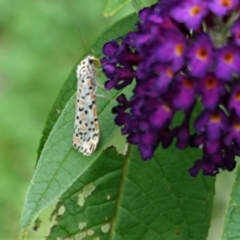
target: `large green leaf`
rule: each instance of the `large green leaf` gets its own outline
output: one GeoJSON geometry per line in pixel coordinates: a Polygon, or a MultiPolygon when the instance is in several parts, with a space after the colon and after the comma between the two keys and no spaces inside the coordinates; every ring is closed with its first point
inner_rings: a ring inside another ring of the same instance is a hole
{"type": "Polygon", "coordinates": [[[132,5],[136,11],[137,12],[144,8],[145,6],[142,0],[131,0],[132,5]]]}
{"type": "Polygon", "coordinates": [[[143,240],[151,240],[182,239],[201,240],[206,239],[210,222],[214,190],[214,178],[201,176],[193,178],[188,174],[188,170],[193,162],[192,160],[196,158],[201,154],[201,150],[191,149],[184,151],[177,150],[174,146],[164,150],[159,148],[152,160],[146,162],[142,161],[139,152],[135,147],[131,147],[126,156],[119,155],[113,148],[107,149],[91,166],[64,194],[57,205],[54,217],[57,223],[51,230],[48,240],[71,238],[90,240],[90,239],[143,240]]]}
{"type": "Polygon", "coordinates": [[[240,188],[240,168],[238,168],[238,170],[236,174],[236,179],[233,186],[231,195],[224,222],[224,226],[222,238],[223,240],[234,239],[240,239],[240,227],[239,229],[240,223],[240,194],[239,196],[240,188]]]}
{"type": "MultiPolygon", "coordinates": [[[[111,109],[115,103],[105,98],[97,98],[97,104],[100,128],[100,140],[97,151],[93,155],[86,157],[72,148],[72,136],[73,132],[75,99],[76,99],[75,93],[76,85],[75,68],[64,85],[57,100],[60,103],[55,103],[47,121],[47,125],[41,145],[41,153],[37,167],[30,186],[28,192],[22,215],[21,224],[22,231],[32,224],[40,212],[60,196],[80,175],[84,173],[97,158],[103,149],[110,144],[110,141],[118,129],[113,123],[113,117],[111,113],[111,109]],[[60,111],[60,116],[53,115],[55,111],[60,111]],[[58,109],[58,105],[62,105],[62,109],[58,109]]],[[[90,53],[93,51],[96,57],[101,57],[101,50],[102,46],[105,42],[125,34],[132,29],[137,18],[133,15],[122,20],[104,33],[96,42],[90,53]]],[[[107,92],[107,97],[114,99],[118,93],[111,90],[111,93],[107,92]]],[[[97,79],[102,78],[101,83],[104,80],[102,76],[97,79]]]]}
{"type": "Polygon", "coordinates": [[[113,15],[125,5],[126,5],[126,4],[131,2],[131,0],[107,0],[106,5],[104,9],[103,15],[105,16],[103,17],[109,17],[113,15]]]}
{"type": "Polygon", "coordinates": [[[104,11],[103,13],[104,17],[111,17],[113,15],[122,8],[126,4],[131,2],[133,7],[137,13],[139,11],[145,6],[142,0],[107,0],[106,3],[106,7],[105,5],[104,11]]]}

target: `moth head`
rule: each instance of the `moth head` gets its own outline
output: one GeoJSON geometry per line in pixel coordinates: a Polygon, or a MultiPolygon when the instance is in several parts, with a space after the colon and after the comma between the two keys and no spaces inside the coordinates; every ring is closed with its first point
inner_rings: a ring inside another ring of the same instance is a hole
{"type": "Polygon", "coordinates": [[[92,56],[89,56],[88,58],[89,64],[90,64],[97,68],[97,66],[98,68],[101,64],[99,59],[92,56]]]}

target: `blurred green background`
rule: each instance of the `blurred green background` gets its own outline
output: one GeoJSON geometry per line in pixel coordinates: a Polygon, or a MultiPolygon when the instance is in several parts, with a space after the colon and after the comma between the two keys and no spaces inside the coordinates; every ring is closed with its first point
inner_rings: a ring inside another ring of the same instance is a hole
{"type": "MultiPolygon", "coordinates": [[[[0,0],[0,117],[0,174],[1,178],[0,187],[0,239],[18,239],[20,217],[27,189],[34,171],[38,146],[47,116],[62,84],[85,50],[81,41],[79,32],[81,32],[85,46],[89,47],[100,33],[114,22],[134,11],[130,3],[110,19],[105,19],[102,14],[106,1],[95,0],[49,1],[45,0],[39,1],[26,1],[0,0]]],[[[219,212],[223,213],[226,202],[222,197],[227,195],[225,189],[230,187],[232,174],[226,173],[221,175],[219,182],[220,197],[216,201],[215,207],[217,215],[213,220],[219,233],[222,217],[219,212]]],[[[44,227],[40,227],[37,234],[30,232],[27,239],[43,239],[46,234],[44,227]]],[[[217,239],[213,231],[213,235],[209,239],[217,239]]]]}

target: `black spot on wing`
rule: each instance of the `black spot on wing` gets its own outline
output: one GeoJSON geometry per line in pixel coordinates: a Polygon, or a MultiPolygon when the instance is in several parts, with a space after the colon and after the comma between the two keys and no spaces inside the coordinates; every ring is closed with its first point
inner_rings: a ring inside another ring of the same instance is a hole
{"type": "Polygon", "coordinates": [[[93,138],[96,137],[100,136],[98,135],[100,134],[96,133],[93,135],[93,138]]]}

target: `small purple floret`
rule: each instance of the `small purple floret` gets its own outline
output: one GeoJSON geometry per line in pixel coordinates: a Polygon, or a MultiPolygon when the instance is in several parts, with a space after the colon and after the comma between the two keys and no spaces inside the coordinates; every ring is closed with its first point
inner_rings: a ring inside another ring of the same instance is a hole
{"type": "Polygon", "coordinates": [[[236,46],[229,44],[230,45],[224,47],[220,49],[216,52],[217,60],[217,65],[215,69],[215,73],[217,77],[221,79],[226,81],[230,81],[233,75],[233,74],[238,73],[239,75],[240,71],[240,67],[239,69],[240,63],[240,51],[236,46]]]}
{"type": "Polygon", "coordinates": [[[239,117],[240,119],[240,85],[239,83],[235,85],[234,84],[232,88],[231,89],[232,93],[230,97],[229,104],[228,106],[230,110],[234,110],[238,118],[239,117]]]}
{"type": "Polygon", "coordinates": [[[170,16],[177,21],[181,22],[185,24],[187,28],[195,30],[199,27],[202,22],[203,17],[206,16],[206,15],[208,11],[206,2],[202,0],[182,0],[184,1],[179,1],[179,3],[174,7],[170,10],[170,16]]]}
{"type": "Polygon", "coordinates": [[[212,12],[218,16],[222,17],[229,13],[232,10],[237,6],[238,2],[238,0],[209,0],[208,3],[209,8],[212,12]]]}
{"type": "Polygon", "coordinates": [[[210,37],[206,34],[201,34],[203,35],[199,35],[195,42],[192,45],[189,49],[188,54],[189,66],[189,70],[191,75],[197,77],[203,77],[206,73],[207,71],[210,67],[212,63],[213,57],[213,46],[210,37]]]}
{"type": "Polygon", "coordinates": [[[206,74],[206,76],[199,81],[199,87],[198,91],[201,97],[201,100],[203,105],[206,109],[213,110],[219,105],[219,101],[221,98],[226,92],[224,87],[224,83],[215,76],[214,74],[210,73],[211,74],[206,74]]]}

